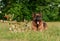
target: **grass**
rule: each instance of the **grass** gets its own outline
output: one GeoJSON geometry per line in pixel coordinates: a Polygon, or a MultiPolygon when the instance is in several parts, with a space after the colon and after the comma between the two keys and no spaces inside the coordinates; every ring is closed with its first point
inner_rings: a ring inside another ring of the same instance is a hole
{"type": "Polygon", "coordinates": [[[60,22],[47,22],[48,26],[48,29],[42,32],[36,31],[37,32],[32,31],[24,32],[17,33],[19,32],[15,33],[13,31],[13,33],[9,31],[9,27],[8,23],[0,23],[0,40],[3,41],[60,41],[60,22]]]}

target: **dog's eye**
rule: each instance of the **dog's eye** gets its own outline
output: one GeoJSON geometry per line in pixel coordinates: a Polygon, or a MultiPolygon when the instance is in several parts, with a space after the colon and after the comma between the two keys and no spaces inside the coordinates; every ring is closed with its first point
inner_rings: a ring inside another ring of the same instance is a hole
{"type": "Polygon", "coordinates": [[[40,16],[35,16],[38,18],[40,18],[40,16]]]}

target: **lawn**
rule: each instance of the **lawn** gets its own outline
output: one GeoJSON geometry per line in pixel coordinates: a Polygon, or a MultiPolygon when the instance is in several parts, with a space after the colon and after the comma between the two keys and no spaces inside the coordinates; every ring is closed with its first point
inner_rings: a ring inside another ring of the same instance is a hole
{"type": "Polygon", "coordinates": [[[13,33],[9,31],[9,27],[8,23],[1,23],[0,21],[0,40],[3,41],[60,41],[60,22],[47,22],[48,28],[48,29],[42,32],[36,31],[37,32],[32,31],[22,32],[16,32],[18,33],[13,32],[13,33]]]}

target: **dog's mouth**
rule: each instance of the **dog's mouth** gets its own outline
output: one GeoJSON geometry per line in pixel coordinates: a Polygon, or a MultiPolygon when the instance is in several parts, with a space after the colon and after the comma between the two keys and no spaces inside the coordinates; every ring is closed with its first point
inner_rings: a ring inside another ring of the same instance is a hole
{"type": "Polygon", "coordinates": [[[38,24],[39,24],[38,20],[37,23],[38,24]]]}

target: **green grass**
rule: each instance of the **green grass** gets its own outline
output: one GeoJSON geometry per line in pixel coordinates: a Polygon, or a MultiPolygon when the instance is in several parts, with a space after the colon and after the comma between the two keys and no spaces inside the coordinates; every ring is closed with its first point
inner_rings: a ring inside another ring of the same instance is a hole
{"type": "Polygon", "coordinates": [[[0,23],[0,40],[3,41],[60,41],[60,22],[47,22],[48,26],[48,29],[42,32],[36,31],[37,32],[32,31],[24,32],[17,33],[19,32],[15,33],[14,32],[12,33],[11,31],[10,33],[8,29],[9,27],[8,23],[0,23]]]}

